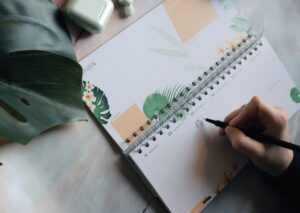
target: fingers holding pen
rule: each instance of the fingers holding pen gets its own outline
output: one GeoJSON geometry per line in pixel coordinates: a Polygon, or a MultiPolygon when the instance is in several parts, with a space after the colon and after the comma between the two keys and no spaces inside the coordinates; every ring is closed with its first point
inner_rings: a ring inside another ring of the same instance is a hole
{"type": "MultiPolygon", "coordinates": [[[[259,96],[255,96],[245,105],[242,106],[225,117],[224,121],[229,123],[231,127],[232,126],[237,126],[250,125],[250,129],[253,122],[257,128],[264,130],[265,134],[276,136],[282,138],[285,136],[287,131],[278,131],[283,129],[283,127],[287,126],[287,117],[283,109],[279,107],[274,107],[268,104],[262,100],[259,96]]],[[[220,128],[219,134],[225,136],[225,130],[220,128]]]]}
{"type": "MultiPolygon", "coordinates": [[[[225,117],[224,121],[227,122],[229,122],[233,119],[242,111],[245,106],[246,105],[242,105],[241,107],[235,110],[225,117]]],[[[219,134],[223,136],[227,135],[225,134],[225,130],[222,128],[219,129],[219,134]]]]}
{"type": "Polygon", "coordinates": [[[224,121],[230,124],[226,128],[220,131],[221,136],[226,134],[233,148],[247,156],[258,168],[267,173],[274,176],[277,176],[283,172],[290,164],[293,157],[293,153],[291,150],[269,144],[265,144],[261,141],[257,141],[244,134],[238,127],[260,132],[263,134],[283,140],[288,140],[288,121],[286,113],[282,108],[271,106],[260,97],[256,96],[251,99],[247,104],[234,111],[225,117],[224,121]]]}
{"type": "Polygon", "coordinates": [[[270,106],[266,103],[258,96],[254,96],[248,103],[239,109],[228,115],[225,119],[228,119],[229,124],[232,126],[236,126],[241,125],[248,124],[252,122],[261,123],[265,124],[269,123],[270,117],[274,116],[273,115],[274,108],[270,106]]]}
{"type": "Polygon", "coordinates": [[[226,134],[230,141],[233,147],[233,148],[242,153],[251,159],[254,159],[264,155],[265,148],[264,147],[261,143],[259,143],[256,141],[245,135],[243,132],[236,128],[229,126],[225,129],[226,134]]]}
{"type": "Polygon", "coordinates": [[[243,124],[255,119],[256,119],[260,111],[265,107],[264,104],[264,103],[260,97],[256,96],[255,95],[243,109],[235,118],[230,121],[230,125],[234,126],[237,125],[243,124]]]}

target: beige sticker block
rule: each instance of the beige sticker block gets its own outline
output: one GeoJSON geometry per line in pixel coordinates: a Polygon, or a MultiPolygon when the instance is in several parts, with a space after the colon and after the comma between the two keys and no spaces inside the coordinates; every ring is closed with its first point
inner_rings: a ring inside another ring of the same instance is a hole
{"type": "Polygon", "coordinates": [[[210,0],[166,0],[164,3],[166,9],[183,43],[185,43],[199,32],[213,20],[217,17],[216,13],[212,4],[210,0]]]}
{"type": "Polygon", "coordinates": [[[112,123],[113,128],[117,131],[120,136],[125,140],[129,138],[131,143],[133,142],[141,136],[146,130],[150,128],[150,125],[147,125],[147,123],[148,119],[136,104],[132,106],[114,120],[112,123]],[[135,137],[132,133],[136,133],[135,137]],[[139,128],[143,127],[142,130],[139,128]]]}

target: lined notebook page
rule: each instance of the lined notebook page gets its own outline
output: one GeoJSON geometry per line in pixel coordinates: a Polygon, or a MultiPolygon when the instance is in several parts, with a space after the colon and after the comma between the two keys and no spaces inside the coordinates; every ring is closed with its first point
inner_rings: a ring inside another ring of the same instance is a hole
{"type": "Polygon", "coordinates": [[[84,70],[83,80],[91,83],[102,90],[107,98],[111,116],[103,126],[109,133],[123,151],[129,146],[125,141],[127,133],[136,131],[143,124],[145,124],[147,119],[143,109],[143,106],[148,96],[164,89],[172,89],[178,86],[182,87],[188,84],[199,72],[183,70],[183,67],[192,63],[184,46],[163,5],[161,5],[146,15],[117,36],[80,62],[84,70]],[[129,117],[136,117],[138,113],[138,118],[133,121],[126,119],[129,117]]]}
{"type": "Polygon", "coordinates": [[[85,101],[95,116],[112,137],[116,143],[123,150],[127,149],[129,144],[124,141],[129,136],[149,119],[147,113],[156,107],[154,101],[149,105],[153,106],[143,108],[149,96],[159,93],[169,100],[163,100],[162,102],[169,101],[178,89],[183,88],[190,84],[197,76],[202,75],[204,71],[214,62],[221,57],[218,47],[226,45],[228,40],[235,39],[232,43],[238,42],[241,36],[230,28],[231,22],[231,17],[213,20],[206,28],[201,28],[198,33],[193,32],[193,36],[189,36],[189,40],[182,40],[177,28],[173,25],[174,20],[174,16],[170,17],[163,4],[149,13],[91,54],[80,62],[84,71],[83,80],[94,88],[89,94],[90,89],[85,86],[85,93],[91,101],[85,101]],[[98,88],[104,93],[100,93],[99,101],[104,94],[108,103],[99,102],[101,106],[105,106],[104,109],[100,109],[98,101],[92,102],[90,97],[97,96],[94,89],[98,88]],[[130,117],[135,119],[128,120],[130,117]]]}
{"type": "Polygon", "coordinates": [[[226,75],[226,79],[213,92],[209,92],[209,94],[193,108],[186,119],[173,125],[170,131],[165,132],[164,136],[159,136],[157,141],[150,142],[150,147],[146,147],[141,144],[142,153],[138,153],[137,149],[129,154],[132,159],[146,177],[171,212],[196,212],[202,209],[211,199],[204,204],[203,202],[208,197],[214,197],[234,176],[243,166],[246,160],[231,148],[228,142],[217,134],[217,128],[209,124],[202,121],[201,118],[223,119],[225,115],[247,102],[255,95],[261,96],[267,101],[274,105],[284,107],[287,111],[289,117],[296,111],[298,107],[292,100],[289,94],[293,84],[286,72],[266,40],[262,38],[262,46],[259,46],[257,51],[253,51],[252,56],[248,55],[247,60],[242,60],[242,64],[237,66],[237,70],[233,71],[230,75],[226,75]]]}
{"type": "MultiPolygon", "coordinates": [[[[89,83],[103,91],[90,94],[90,98],[96,95],[99,100],[107,100],[98,104],[90,106],[96,117],[104,118],[103,126],[123,151],[127,149],[134,141],[127,142],[126,138],[133,135],[144,124],[149,120],[153,121],[153,112],[172,100],[179,90],[188,86],[199,76],[203,76],[205,71],[232,47],[237,45],[245,35],[237,33],[231,29],[231,18],[215,19],[205,28],[189,36],[188,40],[182,41],[177,29],[173,24],[174,20],[167,12],[162,4],[83,60],[81,63],[84,69],[84,81],[89,83]],[[99,107],[95,111],[92,107],[99,107]]],[[[202,95],[202,101],[196,101],[196,106],[192,107],[187,114],[169,129],[162,128],[165,133],[161,136],[157,135],[157,141],[149,141],[150,147],[145,144],[138,148],[143,149],[140,155],[136,149],[130,153],[130,157],[169,209],[173,212],[199,212],[232,178],[243,166],[246,160],[231,148],[229,144],[217,135],[217,128],[201,121],[202,118],[223,119],[225,115],[250,100],[253,95],[261,95],[268,101],[275,105],[280,105],[288,110],[289,117],[295,111],[297,106],[290,97],[290,91],[293,85],[282,66],[267,42],[263,39],[263,45],[246,60],[242,60],[242,65],[237,65],[237,69],[220,81],[219,85],[214,85],[214,90],[208,90],[208,95],[202,95]]],[[[87,86],[86,92],[90,90],[87,86]]]]}

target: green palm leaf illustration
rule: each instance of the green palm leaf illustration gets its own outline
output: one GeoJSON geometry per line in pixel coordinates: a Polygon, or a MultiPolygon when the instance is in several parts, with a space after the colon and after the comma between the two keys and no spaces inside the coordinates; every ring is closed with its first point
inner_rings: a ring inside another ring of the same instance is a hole
{"type": "MultiPolygon", "coordinates": [[[[91,110],[97,120],[102,124],[107,124],[109,119],[111,116],[111,114],[109,110],[109,105],[108,100],[103,91],[97,87],[95,85],[94,87],[91,91],[95,98],[95,101],[93,101],[89,103],[85,101],[85,103],[89,106],[90,103],[92,108],[91,110]]],[[[82,92],[83,93],[87,91],[86,86],[87,82],[83,81],[82,92]]]]}
{"type": "Polygon", "coordinates": [[[300,93],[298,89],[298,88],[295,87],[291,89],[290,95],[292,99],[295,103],[300,103],[300,93]]]}
{"type": "Polygon", "coordinates": [[[161,118],[166,114],[160,111],[166,109],[166,105],[168,104],[172,104],[175,97],[179,99],[179,94],[184,90],[184,86],[175,85],[177,86],[166,88],[160,91],[156,91],[156,92],[148,96],[145,101],[143,106],[143,110],[148,119],[152,120],[154,115],[158,115],[159,118],[161,118]]]}
{"type": "Polygon", "coordinates": [[[153,27],[162,37],[175,47],[180,50],[185,51],[185,48],[181,41],[179,41],[171,35],[168,33],[158,28],[154,27],[153,27]]]}
{"type": "Polygon", "coordinates": [[[247,20],[240,15],[235,16],[232,20],[231,29],[236,32],[245,32],[249,34],[250,34],[252,30],[250,25],[249,24],[247,20]]]}
{"type": "MultiPolygon", "coordinates": [[[[158,28],[154,27],[153,28],[154,30],[169,43],[175,48],[171,49],[153,48],[150,48],[150,50],[160,55],[177,58],[189,58],[188,52],[187,52],[183,43],[176,38],[170,34],[158,28]]],[[[183,69],[193,71],[199,71],[203,70],[200,66],[194,65],[188,65],[184,67],[183,68],[183,69]]]]}
{"type": "Polygon", "coordinates": [[[143,106],[143,110],[145,114],[148,119],[152,120],[154,115],[158,115],[161,109],[163,109],[166,105],[170,103],[168,99],[163,95],[159,93],[156,92],[147,97],[145,101],[143,106]]]}
{"type": "Polygon", "coordinates": [[[235,3],[231,0],[217,0],[217,3],[225,10],[229,9],[233,7],[235,7],[235,3]]]}
{"type": "Polygon", "coordinates": [[[173,46],[174,46],[174,49],[168,49],[154,48],[150,48],[152,51],[161,55],[172,57],[185,58],[189,57],[187,52],[184,46],[181,41],[178,41],[177,38],[174,37],[168,33],[162,30],[155,27],[153,27],[155,31],[157,31],[160,36],[162,37],[169,43],[173,46]]]}
{"type": "Polygon", "coordinates": [[[173,87],[168,87],[162,90],[160,93],[164,96],[170,101],[168,102],[172,102],[174,98],[178,98],[180,91],[181,93],[184,89],[184,87],[179,85],[177,85],[173,87]]]}

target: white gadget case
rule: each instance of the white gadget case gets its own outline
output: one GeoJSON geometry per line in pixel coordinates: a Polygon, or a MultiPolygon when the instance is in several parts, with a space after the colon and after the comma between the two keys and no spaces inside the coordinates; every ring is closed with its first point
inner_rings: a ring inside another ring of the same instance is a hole
{"type": "Polygon", "coordinates": [[[98,33],[102,32],[105,28],[113,12],[114,8],[114,4],[109,0],[69,0],[64,10],[64,14],[71,20],[78,25],[89,32],[94,33],[98,33]]]}

